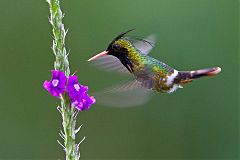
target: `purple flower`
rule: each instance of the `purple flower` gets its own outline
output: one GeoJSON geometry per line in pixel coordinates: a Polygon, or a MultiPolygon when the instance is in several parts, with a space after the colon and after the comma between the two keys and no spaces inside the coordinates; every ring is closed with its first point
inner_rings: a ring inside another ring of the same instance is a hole
{"type": "Polygon", "coordinates": [[[66,80],[67,80],[65,75],[64,72],[56,70],[52,70],[51,73],[52,71],[52,78],[49,83],[47,80],[43,83],[43,87],[53,96],[60,98],[60,95],[64,93],[66,84],[66,80]]]}
{"type": "Polygon", "coordinates": [[[88,110],[93,103],[95,103],[96,100],[95,99],[93,96],[89,97],[86,93],[81,99],[76,100],[72,102],[72,106],[79,110],[79,111],[88,110]]]}
{"type": "Polygon", "coordinates": [[[76,107],[77,109],[81,111],[89,109],[92,104],[95,103],[96,100],[95,99],[93,96],[89,97],[87,93],[88,89],[88,87],[86,86],[80,85],[78,81],[78,77],[76,76],[69,76],[67,88],[68,92],[68,94],[72,102],[72,106],[76,107]]]}
{"type": "Polygon", "coordinates": [[[75,100],[80,98],[82,95],[83,94],[87,92],[88,91],[88,87],[86,86],[80,85],[78,81],[78,77],[76,76],[69,76],[67,88],[69,96],[70,97],[72,101],[76,101],[75,100]]]}
{"type": "MultiPolygon", "coordinates": [[[[71,106],[72,106],[81,111],[86,110],[88,110],[92,104],[96,101],[94,97],[92,96],[89,97],[88,93],[87,95],[88,87],[86,86],[80,85],[78,81],[78,77],[76,76],[69,76],[68,80],[67,89],[68,94],[71,100],[71,106]]],[[[60,95],[64,93],[65,91],[66,86],[67,78],[64,73],[64,72],[56,70],[52,70],[52,78],[49,83],[47,80],[46,80],[43,85],[44,88],[52,95],[56,97],[60,98],[60,95]]]]}

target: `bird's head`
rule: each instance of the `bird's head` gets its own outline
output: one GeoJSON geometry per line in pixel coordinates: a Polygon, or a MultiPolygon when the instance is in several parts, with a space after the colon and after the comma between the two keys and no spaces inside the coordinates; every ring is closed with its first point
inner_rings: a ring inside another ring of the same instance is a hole
{"type": "Polygon", "coordinates": [[[128,57],[128,54],[131,50],[133,48],[131,42],[125,37],[124,36],[131,31],[135,29],[132,29],[122,33],[112,40],[110,44],[108,46],[106,50],[90,58],[88,61],[91,61],[103,56],[110,55],[117,57],[126,68],[131,72],[132,70],[132,65],[128,57]]]}

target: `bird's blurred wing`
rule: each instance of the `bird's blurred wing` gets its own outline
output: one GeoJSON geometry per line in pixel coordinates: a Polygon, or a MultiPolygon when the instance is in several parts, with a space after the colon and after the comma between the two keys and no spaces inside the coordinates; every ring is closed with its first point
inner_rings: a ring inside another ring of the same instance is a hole
{"type": "Polygon", "coordinates": [[[147,65],[146,63],[145,66],[142,70],[140,70],[135,73],[135,77],[139,84],[141,84],[142,87],[146,89],[153,89],[154,85],[156,80],[155,81],[155,76],[152,70],[151,66],[147,65]]]}
{"type": "Polygon", "coordinates": [[[140,52],[141,53],[146,55],[150,53],[150,52],[153,48],[155,46],[156,40],[156,35],[152,34],[150,35],[145,38],[135,38],[132,40],[134,47],[136,47],[140,52]]]}
{"type": "Polygon", "coordinates": [[[142,105],[148,101],[150,97],[150,90],[148,90],[142,87],[141,83],[139,83],[139,82],[135,80],[124,84],[119,85],[108,88],[103,91],[94,94],[95,98],[96,96],[97,101],[100,105],[112,107],[117,107],[121,108],[138,106],[142,105]]]}
{"type": "Polygon", "coordinates": [[[116,71],[120,73],[127,74],[131,75],[130,74],[126,67],[121,63],[119,59],[115,57],[110,55],[106,55],[106,56],[99,57],[99,58],[93,61],[91,61],[93,65],[94,65],[98,68],[99,68],[109,71],[116,71]]]}

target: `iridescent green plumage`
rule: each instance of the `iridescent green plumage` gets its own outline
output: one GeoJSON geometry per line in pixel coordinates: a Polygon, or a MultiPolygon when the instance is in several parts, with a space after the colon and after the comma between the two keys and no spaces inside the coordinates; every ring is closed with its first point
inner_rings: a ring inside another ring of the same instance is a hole
{"type": "Polygon", "coordinates": [[[174,84],[170,84],[168,85],[166,84],[169,76],[170,76],[174,73],[174,69],[166,64],[155,59],[141,52],[141,50],[137,49],[134,45],[134,44],[131,40],[126,37],[124,37],[114,42],[113,45],[118,45],[122,48],[124,48],[128,51],[125,52],[127,56],[130,60],[132,64],[132,72],[137,80],[141,82],[144,87],[161,92],[171,92],[171,88],[172,89],[174,84]]]}
{"type": "MultiPolygon", "coordinates": [[[[125,32],[114,38],[112,42],[108,46],[107,50],[89,59],[89,61],[103,56],[110,55],[115,57],[119,60],[112,61],[115,63],[120,62],[120,66],[127,68],[128,71],[134,75],[134,77],[140,86],[144,88],[154,90],[160,92],[166,93],[170,93],[174,91],[178,88],[182,88],[182,85],[186,83],[191,82],[193,79],[205,76],[210,76],[218,74],[222,70],[218,67],[204,69],[193,71],[179,71],[156,59],[147,55],[152,48],[151,42],[147,40],[141,39],[137,39],[142,42],[144,42],[140,46],[136,44],[132,38],[126,37],[125,34],[131,31],[130,29],[129,31],[125,32]],[[146,50],[146,45],[148,48],[146,53],[143,51],[146,50]]],[[[115,68],[119,68],[119,63],[118,66],[110,65],[110,67],[115,68]]]]}

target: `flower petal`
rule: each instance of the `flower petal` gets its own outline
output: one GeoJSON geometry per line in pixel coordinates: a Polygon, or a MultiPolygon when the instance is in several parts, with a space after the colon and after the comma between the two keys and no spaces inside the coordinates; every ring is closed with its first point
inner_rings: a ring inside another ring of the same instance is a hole
{"type": "Polygon", "coordinates": [[[88,86],[80,85],[78,81],[78,77],[74,75],[75,76],[69,76],[67,88],[68,94],[72,102],[72,106],[77,107],[75,108],[81,111],[89,109],[92,104],[96,101],[94,97],[89,97],[87,93],[88,89],[88,86]]]}
{"type": "Polygon", "coordinates": [[[70,97],[72,101],[74,101],[81,98],[82,94],[86,93],[88,91],[88,87],[87,86],[83,86],[79,84],[78,79],[78,77],[74,75],[75,76],[69,76],[67,88],[69,96],[70,97]]]}
{"type": "Polygon", "coordinates": [[[56,70],[52,70],[52,80],[51,78],[50,82],[46,80],[43,84],[43,86],[51,95],[56,97],[59,98],[61,97],[59,96],[65,92],[65,87],[67,79],[64,73],[64,72],[56,70]]]}

